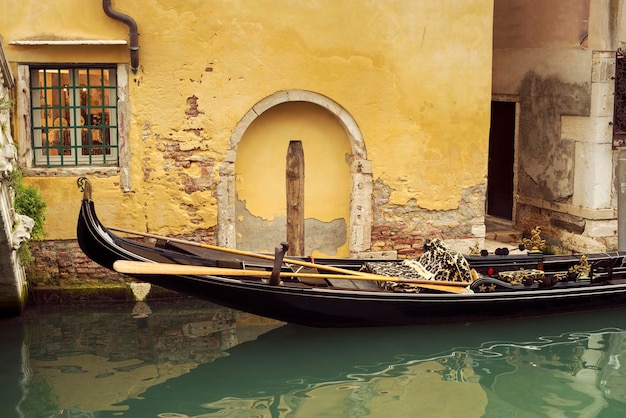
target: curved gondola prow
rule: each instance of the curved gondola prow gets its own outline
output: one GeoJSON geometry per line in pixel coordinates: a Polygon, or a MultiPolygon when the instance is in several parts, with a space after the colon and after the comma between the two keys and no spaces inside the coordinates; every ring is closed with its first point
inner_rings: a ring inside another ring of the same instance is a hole
{"type": "Polygon", "coordinates": [[[95,210],[95,206],[92,197],[92,188],[91,183],[86,177],[80,177],[77,182],[79,188],[83,193],[83,198],[77,224],[77,240],[82,251],[91,259],[98,264],[108,269],[113,269],[113,263],[118,259],[133,260],[139,259],[119,248],[115,243],[116,237],[105,228],[98,218],[95,210]]]}
{"type": "Polygon", "coordinates": [[[77,179],[77,185],[80,191],[83,192],[83,200],[91,201],[92,199],[92,187],[91,183],[89,179],[83,176],[77,179]]]}
{"type": "Polygon", "coordinates": [[[187,264],[204,266],[217,267],[241,268],[242,263],[237,261],[225,261],[206,258],[183,251],[174,251],[167,248],[160,248],[154,245],[149,245],[130,239],[120,237],[103,225],[96,214],[95,205],[91,195],[91,184],[88,179],[81,177],[78,182],[79,187],[84,194],[77,224],[77,239],[80,247],[85,254],[96,263],[110,270],[114,270],[113,263],[118,260],[187,264]]]}

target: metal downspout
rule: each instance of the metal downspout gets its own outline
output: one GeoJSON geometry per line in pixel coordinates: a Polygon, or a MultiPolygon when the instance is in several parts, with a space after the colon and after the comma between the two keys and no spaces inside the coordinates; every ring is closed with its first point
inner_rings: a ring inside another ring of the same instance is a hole
{"type": "Polygon", "coordinates": [[[618,251],[626,251],[626,150],[620,150],[617,157],[618,195],[618,251]]]}
{"type": "Polygon", "coordinates": [[[111,0],[103,0],[103,10],[107,16],[115,20],[125,23],[129,28],[130,47],[131,69],[133,73],[137,73],[139,66],[139,44],[138,35],[139,37],[136,21],[130,16],[113,10],[111,4],[111,0]]]}

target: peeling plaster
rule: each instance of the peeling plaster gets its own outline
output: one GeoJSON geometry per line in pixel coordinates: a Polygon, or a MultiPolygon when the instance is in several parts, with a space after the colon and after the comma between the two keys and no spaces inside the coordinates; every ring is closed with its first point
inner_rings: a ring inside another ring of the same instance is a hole
{"type": "Polygon", "coordinates": [[[574,141],[561,139],[561,116],[566,115],[588,116],[590,107],[590,83],[576,84],[564,82],[555,77],[542,77],[531,71],[523,79],[520,89],[520,99],[519,158],[518,188],[521,195],[553,201],[566,201],[572,197],[574,185],[574,157],[575,145],[574,141]]]}
{"type": "MultiPolygon", "coordinates": [[[[237,217],[235,224],[237,232],[237,249],[249,251],[264,251],[273,253],[275,247],[279,246],[281,242],[285,242],[287,221],[285,216],[278,216],[270,220],[265,220],[252,214],[247,210],[245,201],[236,200],[236,212],[243,215],[237,217]],[[245,240],[239,238],[246,236],[245,240]]],[[[339,249],[345,246],[347,242],[347,225],[345,219],[335,219],[329,222],[323,222],[309,217],[305,222],[305,255],[332,255],[337,254],[339,249]]]]}
{"type": "Polygon", "coordinates": [[[379,178],[374,184],[374,224],[378,227],[385,227],[393,229],[398,236],[414,236],[418,242],[416,246],[421,248],[423,239],[429,236],[436,236],[454,238],[473,238],[475,226],[484,224],[484,205],[486,190],[486,185],[479,185],[462,189],[459,199],[459,207],[454,209],[433,211],[420,207],[416,199],[412,199],[401,206],[390,203],[389,197],[394,190],[386,184],[379,178]]]}
{"type": "Polygon", "coordinates": [[[219,167],[220,177],[217,190],[218,208],[218,226],[217,237],[218,245],[233,248],[237,242],[236,213],[235,205],[236,199],[235,175],[234,164],[236,159],[238,146],[246,130],[254,120],[266,110],[281,103],[292,101],[300,101],[313,103],[323,107],[333,114],[345,129],[352,150],[351,177],[350,221],[349,219],[350,238],[348,245],[349,253],[354,254],[369,250],[371,245],[372,205],[372,172],[371,163],[367,159],[367,154],[364,140],[359,127],[349,112],[336,102],[325,96],[311,91],[301,90],[289,90],[275,92],[257,103],[242,117],[234,130],[230,139],[225,159],[219,167]]]}

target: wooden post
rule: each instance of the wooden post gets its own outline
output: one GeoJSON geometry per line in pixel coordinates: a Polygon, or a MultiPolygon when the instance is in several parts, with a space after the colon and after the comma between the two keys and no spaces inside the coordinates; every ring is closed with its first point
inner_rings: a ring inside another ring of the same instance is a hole
{"type": "Polygon", "coordinates": [[[301,141],[290,141],[287,154],[286,171],[286,190],[287,242],[289,246],[288,255],[297,256],[304,256],[304,155],[301,141]]]}

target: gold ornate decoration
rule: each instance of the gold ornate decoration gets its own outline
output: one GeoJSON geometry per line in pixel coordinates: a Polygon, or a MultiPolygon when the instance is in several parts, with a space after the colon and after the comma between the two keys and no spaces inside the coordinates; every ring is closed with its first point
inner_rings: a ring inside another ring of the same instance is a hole
{"type": "Polygon", "coordinates": [[[574,266],[570,267],[569,272],[577,274],[576,279],[588,279],[591,271],[591,265],[588,261],[588,255],[582,255],[578,264],[574,266]]]}
{"type": "Polygon", "coordinates": [[[583,254],[580,258],[579,263],[575,265],[570,267],[567,272],[556,273],[554,276],[555,279],[559,281],[577,280],[590,279],[591,267],[592,267],[588,260],[588,256],[583,254]]]}
{"type": "Polygon", "coordinates": [[[496,289],[496,285],[492,283],[488,285],[482,284],[478,287],[478,292],[481,293],[494,292],[496,289]]]}
{"type": "Polygon", "coordinates": [[[90,201],[92,197],[92,190],[91,183],[87,178],[83,176],[84,177],[79,177],[77,180],[77,185],[80,191],[83,192],[83,198],[84,200],[88,200],[90,201]]]}
{"type": "Polygon", "coordinates": [[[514,285],[517,285],[527,283],[532,280],[532,281],[536,281],[544,278],[544,273],[542,270],[532,269],[521,269],[516,271],[503,271],[498,273],[499,279],[500,279],[514,285]]]}
{"type": "Polygon", "coordinates": [[[541,239],[541,230],[539,226],[536,226],[531,232],[531,238],[525,238],[521,241],[525,246],[531,253],[536,252],[542,252],[545,245],[545,240],[541,239]]]}
{"type": "Polygon", "coordinates": [[[469,248],[469,255],[472,256],[480,256],[480,250],[478,241],[476,241],[474,245],[469,248]]]}

